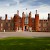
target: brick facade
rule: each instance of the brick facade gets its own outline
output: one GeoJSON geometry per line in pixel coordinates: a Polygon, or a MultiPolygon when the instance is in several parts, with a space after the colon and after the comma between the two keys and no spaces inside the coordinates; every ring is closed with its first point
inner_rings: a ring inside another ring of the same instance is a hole
{"type": "Polygon", "coordinates": [[[22,16],[21,18],[19,15],[19,11],[16,12],[18,13],[13,15],[15,16],[9,20],[8,20],[7,16],[8,17],[6,13],[5,16],[5,20],[2,20],[1,16],[0,19],[0,31],[5,31],[3,30],[8,31],[16,31],[20,30],[25,31],[50,31],[50,15],[48,15],[48,19],[46,21],[45,19],[41,20],[39,18],[39,13],[38,15],[36,11],[35,18],[32,18],[31,15],[31,11],[27,16],[23,11],[22,16]]]}

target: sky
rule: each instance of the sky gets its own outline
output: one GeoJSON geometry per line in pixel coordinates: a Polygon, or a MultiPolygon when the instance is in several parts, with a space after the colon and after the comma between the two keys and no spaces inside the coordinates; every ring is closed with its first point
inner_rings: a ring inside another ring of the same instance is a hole
{"type": "Polygon", "coordinates": [[[22,13],[24,10],[25,14],[27,13],[28,14],[31,10],[32,14],[32,17],[35,18],[35,12],[36,14],[35,10],[37,10],[39,15],[39,18],[42,19],[47,19],[48,17],[48,13],[50,13],[50,0],[0,0],[0,18],[1,16],[4,20],[5,16],[5,14],[8,14],[8,19],[11,19],[9,18],[15,16],[13,15],[17,13],[17,10],[19,10],[19,14],[22,18],[22,13]],[[26,10],[27,7],[27,12],[26,10]]]}

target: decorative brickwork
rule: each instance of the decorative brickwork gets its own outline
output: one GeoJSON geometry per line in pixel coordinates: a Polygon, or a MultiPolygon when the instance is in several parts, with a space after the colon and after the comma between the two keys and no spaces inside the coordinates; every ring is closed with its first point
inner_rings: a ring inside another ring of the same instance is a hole
{"type": "Polygon", "coordinates": [[[35,18],[32,18],[31,13],[31,11],[28,16],[28,14],[26,15],[23,11],[22,16],[21,18],[19,15],[19,10],[17,10],[17,14],[14,14],[14,17],[9,20],[8,21],[8,17],[6,13],[5,15],[5,19],[3,21],[1,17],[0,18],[0,31],[5,31],[3,30],[8,31],[16,31],[20,30],[25,31],[50,31],[50,14],[48,14],[48,19],[46,21],[45,19],[41,20],[39,18],[39,14],[37,14],[37,9],[36,11],[35,18]]]}

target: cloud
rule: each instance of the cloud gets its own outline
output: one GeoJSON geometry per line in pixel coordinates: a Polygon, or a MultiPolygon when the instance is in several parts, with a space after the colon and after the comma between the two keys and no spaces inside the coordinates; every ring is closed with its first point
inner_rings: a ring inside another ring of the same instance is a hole
{"type": "Polygon", "coordinates": [[[34,9],[37,9],[40,17],[40,19],[44,19],[42,18],[47,19],[48,17],[48,13],[50,13],[50,6],[45,4],[41,5],[38,7],[34,9]]]}
{"type": "Polygon", "coordinates": [[[50,0],[37,0],[37,2],[41,2],[41,3],[49,5],[50,4],[50,0]]]}
{"type": "Polygon", "coordinates": [[[22,12],[24,11],[26,15],[26,7],[28,9],[27,11],[29,14],[30,10],[32,13],[32,17],[35,17],[35,10],[37,9],[41,20],[42,19],[44,18],[47,19],[48,15],[48,14],[50,11],[50,5],[49,7],[50,1],[44,0],[0,0],[0,16],[1,16],[5,17],[3,16],[7,13],[9,17],[13,16],[13,15],[18,12],[15,11],[19,10],[20,12],[20,16],[22,16],[22,12]]]}
{"type": "Polygon", "coordinates": [[[50,5],[48,4],[50,4],[50,0],[49,1],[47,0],[0,0],[0,4],[2,5],[3,4],[9,4],[9,6],[14,6],[20,3],[21,4],[32,6],[38,6],[44,4],[50,5]]]}
{"type": "Polygon", "coordinates": [[[12,6],[17,4],[18,3],[13,0],[0,0],[0,4],[1,8],[3,6],[12,6]]]}

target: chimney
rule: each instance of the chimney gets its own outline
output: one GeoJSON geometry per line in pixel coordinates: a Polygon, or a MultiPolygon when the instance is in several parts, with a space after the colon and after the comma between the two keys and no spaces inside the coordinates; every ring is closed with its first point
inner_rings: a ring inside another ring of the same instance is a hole
{"type": "Polygon", "coordinates": [[[29,16],[31,17],[31,12],[30,10],[29,16]]]}
{"type": "Polygon", "coordinates": [[[48,20],[50,20],[50,13],[48,13],[48,20]]]}
{"type": "Polygon", "coordinates": [[[23,18],[25,15],[23,11],[22,16],[23,18]]]}
{"type": "Polygon", "coordinates": [[[7,20],[7,14],[5,14],[5,20],[7,20]]]}

